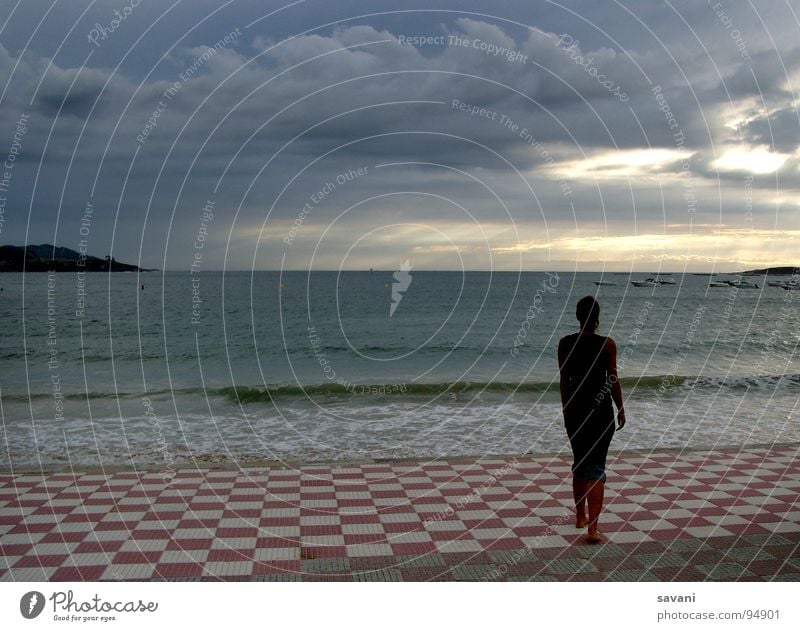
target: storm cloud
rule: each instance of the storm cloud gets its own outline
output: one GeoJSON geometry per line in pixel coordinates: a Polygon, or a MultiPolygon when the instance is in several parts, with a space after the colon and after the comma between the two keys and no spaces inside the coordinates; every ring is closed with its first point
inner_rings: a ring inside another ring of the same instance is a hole
{"type": "Polygon", "coordinates": [[[0,3],[0,86],[0,154],[9,155],[21,115],[28,124],[6,181],[1,243],[52,242],[75,249],[87,202],[95,207],[89,240],[89,253],[166,269],[189,269],[206,205],[215,209],[204,240],[204,269],[336,269],[393,268],[410,257],[416,269],[724,269],[797,262],[800,125],[795,88],[800,78],[797,14],[790,5],[776,3],[762,11],[734,2],[605,4],[572,2],[560,7],[509,1],[496,15],[477,2],[398,2],[193,3],[191,7],[118,1],[50,6],[46,2],[0,3]],[[130,5],[124,21],[114,18],[130,5]]]}

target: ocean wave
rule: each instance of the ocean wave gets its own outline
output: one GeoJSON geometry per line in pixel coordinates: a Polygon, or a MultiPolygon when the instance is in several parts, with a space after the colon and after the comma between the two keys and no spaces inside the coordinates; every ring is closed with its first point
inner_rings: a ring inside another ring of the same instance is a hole
{"type": "MultiPolygon", "coordinates": [[[[406,382],[350,384],[328,383],[307,385],[289,384],[270,384],[266,386],[247,385],[212,388],[195,387],[153,390],[146,392],[127,392],[123,391],[63,393],[66,400],[150,398],[174,396],[203,396],[224,398],[236,403],[252,403],[269,401],[274,399],[379,395],[390,397],[431,397],[441,395],[450,395],[491,393],[498,394],[559,393],[559,382],[555,380],[538,382],[471,382],[467,381],[411,383],[406,382]]],[[[624,391],[645,394],[649,391],[668,391],[677,393],[695,389],[732,389],[781,390],[800,386],[800,374],[748,376],[699,376],[666,374],[636,377],[622,377],[619,381],[624,391]]],[[[51,392],[25,394],[4,392],[1,397],[5,401],[23,401],[53,397],[51,392]]]]}
{"type": "MultiPolygon", "coordinates": [[[[349,385],[330,383],[305,386],[295,385],[284,385],[261,387],[250,386],[222,388],[217,392],[231,400],[243,403],[266,401],[276,398],[293,397],[334,396],[367,394],[393,396],[428,396],[491,393],[504,394],[543,393],[559,393],[559,381],[545,382],[456,382],[369,384],[349,385]]],[[[677,391],[699,388],[716,389],[720,388],[743,389],[749,388],[764,389],[780,389],[800,386],[800,374],[741,377],[710,377],[679,375],[661,375],[620,378],[619,383],[626,392],[655,390],[662,391],[677,391]]]]}
{"type": "Polygon", "coordinates": [[[800,374],[784,374],[782,375],[742,376],[733,376],[721,377],[709,376],[683,377],[682,388],[720,388],[743,389],[758,389],[762,390],[781,389],[800,385],[800,374]]]}

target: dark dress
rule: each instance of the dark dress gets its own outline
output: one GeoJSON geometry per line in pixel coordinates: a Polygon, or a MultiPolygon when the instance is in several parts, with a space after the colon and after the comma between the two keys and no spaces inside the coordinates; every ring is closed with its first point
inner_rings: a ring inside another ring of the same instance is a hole
{"type": "Polygon", "coordinates": [[[577,333],[563,337],[559,347],[564,358],[561,370],[561,379],[566,381],[566,402],[564,410],[565,427],[574,454],[573,472],[586,479],[599,479],[605,481],[605,465],[608,449],[614,433],[614,412],[608,370],[609,360],[605,337],[594,334],[582,335],[577,333]]]}

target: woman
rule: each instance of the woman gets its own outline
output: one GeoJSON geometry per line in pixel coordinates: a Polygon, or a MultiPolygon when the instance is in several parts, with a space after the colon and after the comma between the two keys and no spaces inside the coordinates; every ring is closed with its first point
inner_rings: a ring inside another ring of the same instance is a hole
{"type": "Polygon", "coordinates": [[[573,471],[573,491],[576,510],[576,527],[581,528],[588,526],[587,543],[601,543],[602,539],[598,532],[598,520],[603,504],[606,456],[614,431],[614,411],[611,399],[618,409],[618,428],[625,426],[625,415],[616,364],[616,344],[611,338],[597,335],[600,308],[593,296],[586,296],[577,303],[576,316],[580,324],[580,331],[562,338],[559,343],[558,354],[560,373],[560,388],[565,425],[574,456],[573,471]]]}

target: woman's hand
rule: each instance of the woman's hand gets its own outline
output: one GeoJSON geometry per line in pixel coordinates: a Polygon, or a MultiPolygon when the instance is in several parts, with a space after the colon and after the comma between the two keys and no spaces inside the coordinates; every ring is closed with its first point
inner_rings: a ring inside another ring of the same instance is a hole
{"type": "Polygon", "coordinates": [[[625,426],[626,422],[625,412],[624,409],[618,411],[618,429],[622,429],[625,426]]]}

